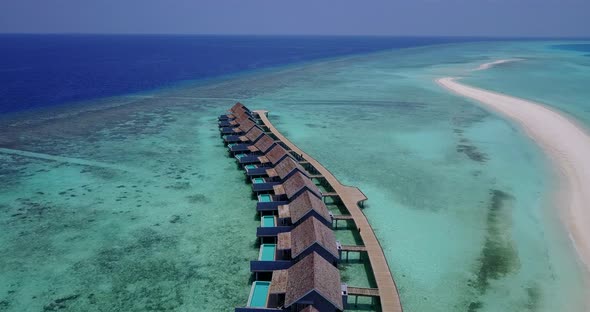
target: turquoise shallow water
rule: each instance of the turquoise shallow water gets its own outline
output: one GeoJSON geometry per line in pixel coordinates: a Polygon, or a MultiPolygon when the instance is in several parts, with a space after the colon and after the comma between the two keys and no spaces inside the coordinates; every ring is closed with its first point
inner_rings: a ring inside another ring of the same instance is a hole
{"type": "MultiPolygon", "coordinates": [[[[574,42],[566,46],[573,50],[562,50],[557,42],[552,43],[526,45],[531,51],[527,54],[523,54],[522,61],[512,63],[472,74],[465,82],[484,88],[497,91],[532,100],[557,108],[585,124],[590,126],[590,91],[588,87],[590,79],[590,57],[587,52],[576,51],[574,47],[587,48],[589,44],[581,42],[574,42]]],[[[511,50],[506,52],[516,56],[518,50],[522,45],[514,44],[511,50]]]]}
{"type": "MultiPolygon", "coordinates": [[[[289,138],[331,170],[343,182],[359,187],[369,198],[365,211],[381,242],[395,278],[406,311],[578,311],[582,309],[584,285],[577,262],[546,194],[551,187],[551,173],[542,154],[516,127],[470,102],[445,92],[434,83],[434,78],[452,75],[471,75],[465,82],[565,107],[570,114],[583,113],[583,89],[568,85],[570,78],[554,82],[558,87],[572,88],[560,96],[572,101],[556,101],[551,92],[536,93],[550,82],[529,82],[531,75],[550,77],[548,71],[569,62],[579,79],[588,79],[582,53],[548,48],[550,42],[464,44],[419,48],[354,57],[268,71],[210,83],[163,90],[142,96],[133,95],[101,100],[93,104],[94,112],[36,114],[1,121],[2,147],[70,158],[71,162],[56,162],[4,153],[0,154],[1,209],[0,264],[0,307],[7,311],[40,310],[64,305],[67,311],[133,311],[166,310],[226,311],[247,302],[249,291],[249,261],[258,258],[259,247],[254,234],[261,221],[256,218],[250,187],[220,142],[214,118],[238,99],[252,108],[269,109],[271,121],[289,138]],[[488,72],[467,72],[481,62],[517,56],[528,61],[500,66],[488,72]],[[93,165],[79,166],[78,159],[92,161],[93,165]],[[495,82],[499,76],[512,83],[495,82]]],[[[342,264],[342,280],[353,286],[372,286],[373,281],[362,260],[342,264]]],[[[344,244],[357,242],[353,226],[340,226],[335,235],[344,244]]]]}
{"type": "MultiPolygon", "coordinates": [[[[47,161],[2,154],[1,169],[2,197],[0,249],[3,255],[0,259],[0,299],[4,311],[38,311],[63,306],[69,311],[127,311],[174,310],[225,311],[231,307],[244,304],[248,297],[249,261],[258,257],[258,247],[254,234],[259,223],[251,213],[256,201],[250,200],[251,190],[236,167],[234,159],[228,158],[210,114],[204,112],[205,108],[190,107],[177,100],[162,106],[161,100],[134,100],[134,106],[121,109],[111,109],[45,122],[26,120],[37,124],[25,126],[27,130],[17,131],[26,138],[7,144],[12,148],[116,164],[128,171],[47,161]]],[[[4,141],[15,137],[3,136],[4,141]]]]}

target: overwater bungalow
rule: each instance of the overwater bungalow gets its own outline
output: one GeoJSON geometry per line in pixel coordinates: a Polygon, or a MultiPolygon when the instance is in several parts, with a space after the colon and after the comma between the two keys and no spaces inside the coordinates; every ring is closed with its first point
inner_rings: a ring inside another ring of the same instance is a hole
{"type": "Polygon", "coordinates": [[[279,185],[275,185],[273,189],[275,195],[280,196],[285,196],[288,200],[292,201],[298,196],[306,191],[312,192],[312,194],[322,200],[322,195],[319,189],[313,182],[310,178],[300,172],[296,172],[289,177],[286,181],[279,185]]]}
{"type": "Polygon", "coordinates": [[[251,111],[245,106],[242,103],[238,102],[232,106],[226,114],[223,114],[218,117],[218,120],[222,120],[235,119],[236,115],[240,112],[246,112],[250,114],[251,114],[251,111]]]}
{"type": "Polygon", "coordinates": [[[291,225],[296,226],[311,217],[313,217],[327,226],[331,228],[332,226],[332,216],[323,201],[311,192],[306,190],[287,204],[278,206],[278,224],[285,225],[291,225]]]}
{"type": "Polygon", "coordinates": [[[272,167],[259,167],[262,169],[256,170],[246,170],[246,175],[250,177],[255,176],[265,176],[270,178],[274,178],[283,181],[290,177],[290,175],[298,171],[308,176],[308,172],[296,161],[291,157],[283,157],[279,163],[272,167]]]}
{"type": "Polygon", "coordinates": [[[224,141],[230,149],[235,146],[242,145],[249,146],[247,145],[253,144],[265,134],[263,130],[260,127],[256,126],[250,129],[246,134],[237,137],[239,138],[233,142],[228,142],[226,138],[230,136],[224,137],[224,141]]]}
{"type": "Polygon", "coordinates": [[[275,166],[276,165],[280,162],[287,157],[293,157],[285,148],[278,144],[277,144],[267,153],[264,156],[260,157],[260,162],[267,165],[271,166],[275,166]]]}
{"type": "Polygon", "coordinates": [[[274,139],[270,136],[264,133],[255,143],[251,144],[241,144],[235,145],[230,147],[230,153],[251,153],[251,155],[261,155],[267,153],[276,143],[274,139]]]}
{"type": "Polygon", "coordinates": [[[330,263],[337,267],[340,258],[339,251],[339,244],[336,240],[332,229],[314,217],[305,220],[288,232],[282,232],[277,235],[276,258],[283,260],[289,260],[296,262],[313,252],[317,253],[330,263]]]}
{"type": "Polygon", "coordinates": [[[249,131],[252,127],[256,126],[255,122],[249,119],[244,120],[239,126],[235,127],[230,127],[220,128],[221,134],[224,135],[237,135],[239,136],[243,135],[249,131]]]}
{"type": "Polygon", "coordinates": [[[277,164],[272,168],[266,170],[268,177],[273,178],[277,177],[282,181],[284,181],[290,177],[294,174],[298,172],[308,177],[310,177],[308,173],[297,161],[290,157],[285,157],[277,164]]]}
{"type": "Polygon", "coordinates": [[[249,143],[253,142],[259,138],[265,132],[258,126],[253,126],[247,133],[243,135],[227,135],[223,137],[224,143],[228,144],[229,147],[230,145],[231,144],[238,144],[249,143]]]}
{"type": "Polygon", "coordinates": [[[258,154],[254,154],[250,155],[246,153],[242,153],[235,155],[239,160],[240,165],[254,164],[261,165],[258,167],[264,167],[273,166],[280,161],[286,157],[291,156],[283,147],[276,143],[266,154],[262,155],[258,154]]]}
{"type": "Polygon", "coordinates": [[[250,164],[261,164],[260,157],[265,155],[269,150],[273,148],[276,144],[275,140],[271,137],[265,134],[254,144],[248,146],[246,151],[239,152],[234,154],[239,164],[243,166],[250,164]]]}
{"type": "Polygon", "coordinates": [[[219,126],[219,131],[224,132],[222,131],[226,131],[226,132],[233,128],[237,128],[238,127],[247,120],[254,122],[255,121],[251,119],[249,115],[242,115],[237,118],[229,121],[227,122],[230,123],[226,126],[219,126]]]}
{"type": "Polygon", "coordinates": [[[316,253],[311,253],[287,269],[274,271],[270,281],[254,281],[246,308],[235,308],[235,312],[253,312],[274,309],[274,310],[295,312],[310,311],[332,312],[343,311],[346,300],[346,294],[343,290],[338,269],[316,253]]]}
{"type": "Polygon", "coordinates": [[[261,176],[268,176],[266,170],[270,167],[275,166],[287,157],[292,158],[288,151],[284,149],[281,145],[277,144],[274,147],[264,155],[259,157],[254,161],[251,164],[256,166],[245,166],[246,175],[250,177],[261,176]]]}
{"type": "Polygon", "coordinates": [[[267,239],[271,236],[261,236],[261,231],[269,228],[276,227],[276,216],[270,215],[266,215],[261,217],[261,226],[257,230],[257,234],[261,239],[260,251],[258,259],[251,261],[250,266],[251,272],[256,273],[271,272],[277,270],[284,269],[289,267],[314,251],[336,267],[340,258],[340,245],[336,240],[333,232],[331,228],[321,221],[313,217],[307,219],[288,231],[279,232],[271,239],[267,239]]]}
{"type": "Polygon", "coordinates": [[[279,206],[288,204],[289,202],[294,200],[298,195],[308,191],[313,195],[321,199],[322,195],[319,189],[305,173],[298,170],[295,170],[283,183],[273,185],[271,192],[258,194],[258,202],[256,208],[258,212],[272,212],[277,211],[279,206]]]}
{"type": "MultiPolygon", "coordinates": [[[[269,181],[277,181],[284,182],[294,174],[298,172],[308,177],[307,171],[296,161],[290,157],[284,157],[278,164],[273,167],[263,167],[256,165],[245,165],[246,175],[252,178],[263,177],[265,179],[272,179],[269,181]]],[[[282,196],[277,196],[269,193],[275,188],[273,184],[271,188],[267,190],[270,192],[265,192],[266,189],[259,188],[258,200],[256,208],[258,212],[273,211],[277,211],[280,205],[284,205],[289,203],[287,199],[282,196]]]]}
{"type": "MultiPolygon", "coordinates": [[[[265,169],[266,177],[258,176],[252,177],[252,183],[253,191],[258,194],[269,192],[273,190],[274,185],[281,183],[285,181],[294,174],[298,172],[308,177],[308,172],[296,161],[290,157],[285,157],[273,167],[265,169]]],[[[254,169],[249,172],[252,173],[256,172],[254,169]]],[[[248,169],[245,174],[249,174],[248,169]]]]}
{"type": "Polygon", "coordinates": [[[255,121],[255,119],[248,113],[244,111],[243,111],[236,114],[234,119],[230,119],[224,120],[219,121],[218,124],[220,128],[227,127],[235,127],[245,120],[248,119],[255,121]]]}

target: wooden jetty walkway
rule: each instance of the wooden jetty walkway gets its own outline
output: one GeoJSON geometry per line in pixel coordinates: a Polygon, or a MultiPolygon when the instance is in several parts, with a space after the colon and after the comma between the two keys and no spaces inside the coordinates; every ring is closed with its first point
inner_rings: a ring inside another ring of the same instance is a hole
{"type": "Polygon", "coordinates": [[[375,288],[364,288],[352,287],[348,287],[348,293],[351,295],[357,296],[374,297],[380,297],[379,292],[379,290],[375,288]]]}
{"type": "Polygon", "coordinates": [[[352,217],[356,225],[360,230],[360,235],[364,244],[375,278],[378,290],[371,293],[378,295],[381,306],[383,312],[399,312],[403,311],[397,288],[382,249],[375,235],[373,230],[358,204],[368,199],[358,188],[344,185],[337,180],[332,173],[290,141],[277,130],[268,119],[267,111],[262,110],[254,111],[269,130],[274,135],[291,149],[295,153],[300,155],[322,175],[334,190],[330,195],[338,195],[352,217]]]}
{"type": "Polygon", "coordinates": [[[341,251],[352,252],[366,252],[367,250],[368,249],[364,246],[360,245],[342,245],[341,251]]]}

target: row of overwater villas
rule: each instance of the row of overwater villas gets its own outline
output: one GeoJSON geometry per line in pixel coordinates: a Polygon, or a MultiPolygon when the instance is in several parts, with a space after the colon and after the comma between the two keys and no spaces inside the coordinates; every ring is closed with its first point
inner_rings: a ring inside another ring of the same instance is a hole
{"type": "Polygon", "coordinates": [[[266,311],[343,311],[347,300],[347,285],[341,284],[338,266],[341,246],[336,240],[332,228],[333,217],[322,200],[322,194],[298,160],[297,155],[292,155],[281,142],[265,132],[265,127],[260,123],[257,115],[240,103],[236,103],[226,114],[219,117],[220,132],[230,152],[251,182],[253,191],[258,197],[256,209],[261,216],[261,223],[256,233],[261,243],[258,260],[251,261],[250,267],[255,277],[246,307],[235,308],[235,312],[266,311]]]}

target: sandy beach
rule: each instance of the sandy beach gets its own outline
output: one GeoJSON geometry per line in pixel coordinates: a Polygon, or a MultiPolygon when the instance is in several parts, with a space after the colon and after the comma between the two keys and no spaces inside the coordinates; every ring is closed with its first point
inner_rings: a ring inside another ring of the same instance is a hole
{"type": "MultiPolygon", "coordinates": [[[[477,101],[486,107],[514,121],[522,127],[530,138],[534,140],[547,154],[558,175],[554,197],[574,245],[587,270],[590,271],[590,227],[588,223],[590,219],[590,182],[590,133],[574,120],[553,109],[538,103],[466,85],[458,82],[458,78],[447,77],[436,80],[439,85],[459,95],[477,101]]],[[[478,69],[486,69],[510,60],[503,60],[481,65],[478,69]]]]}

